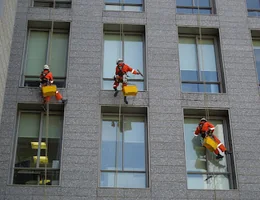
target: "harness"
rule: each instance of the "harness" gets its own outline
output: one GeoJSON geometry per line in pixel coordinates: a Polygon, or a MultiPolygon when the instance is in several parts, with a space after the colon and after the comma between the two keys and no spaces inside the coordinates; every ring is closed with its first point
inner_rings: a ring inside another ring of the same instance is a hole
{"type": "Polygon", "coordinates": [[[49,79],[46,78],[46,76],[49,72],[47,74],[43,74],[43,71],[41,75],[41,79],[40,83],[44,85],[46,84],[46,86],[49,82],[49,79]]]}
{"type": "Polygon", "coordinates": [[[199,125],[201,137],[204,138],[208,135],[208,132],[206,131],[202,131],[202,129],[205,123],[201,124],[201,122],[199,125]]]}

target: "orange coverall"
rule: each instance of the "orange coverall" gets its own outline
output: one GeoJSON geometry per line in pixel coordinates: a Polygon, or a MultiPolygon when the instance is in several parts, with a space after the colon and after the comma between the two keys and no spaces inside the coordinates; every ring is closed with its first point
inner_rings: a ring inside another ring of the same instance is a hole
{"type": "Polygon", "coordinates": [[[119,85],[119,83],[123,83],[123,87],[128,85],[127,84],[126,82],[123,82],[123,76],[127,74],[127,72],[131,72],[133,74],[139,74],[136,70],[131,68],[131,67],[124,63],[120,64],[119,63],[119,66],[117,66],[116,65],[115,74],[113,88],[116,89],[119,85]],[[119,69],[119,68],[120,65],[122,68],[123,69],[119,69]]]}
{"type": "MultiPolygon", "coordinates": [[[[42,87],[44,87],[48,85],[51,85],[50,81],[53,81],[53,77],[52,72],[51,72],[48,70],[44,70],[41,74],[40,76],[41,82],[42,87]]],[[[55,96],[57,101],[58,100],[62,100],[63,97],[62,96],[57,90],[55,96]]],[[[44,97],[44,101],[45,103],[50,101],[51,97],[52,96],[46,96],[48,97],[44,97]]]]}
{"type": "MultiPolygon", "coordinates": [[[[200,122],[200,123],[196,129],[194,134],[196,135],[194,136],[198,136],[200,133],[202,136],[203,138],[203,134],[207,134],[206,135],[211,131],[213,133],[215,129],[214,125],[209,122],[200,122]]],[[[225,152],[227,149],[225,147],[217,137],[213,134],[212,135],[212,136],[215,141],[218,145],[216,150],[214,150],[214,152],[217,156],[219,153],[219,149],[223,152],[225,152]]]]}

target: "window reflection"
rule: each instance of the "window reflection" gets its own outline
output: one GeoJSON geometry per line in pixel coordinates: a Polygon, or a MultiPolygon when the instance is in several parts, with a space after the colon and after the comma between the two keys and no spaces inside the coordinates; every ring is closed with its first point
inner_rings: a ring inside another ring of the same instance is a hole
{"type": "Polygon", "coordinates": [[[101,169],[101,186],[106,187],[119,187],[142,188],[146,188],[146,164],[145,145],[146,141],[145,136],[145,117],[131,116],[123,115],[121,119],[121,125],[119,126],[119,121],[118,117],[114,116],[103,116],[102,127],[102,136],[101,169]],[[115,174],[117,177],[117,182],[115,182],[115,174]]]}

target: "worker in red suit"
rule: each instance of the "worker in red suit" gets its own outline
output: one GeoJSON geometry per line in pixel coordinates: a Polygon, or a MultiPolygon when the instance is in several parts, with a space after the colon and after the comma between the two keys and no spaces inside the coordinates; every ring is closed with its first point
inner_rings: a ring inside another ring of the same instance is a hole
{"type": "MultiPolygon", "coordinates": [[[[50,85],[52,85],[54,81],[52,73],[50,70],[50,69],[48,65],[44,65],[44,67],[42,73],[40,75],[40,87],[44,87],[50,85]]],[[[57,101],[59,101],[59,99],[62,103],[66,104],[67,103],[67,99],[63,99],[62,95],[58,92],[60,91],[56,91],[56,92],[55,96],[57,101]]],[[[51,97],[52,96],[46,96],[48,97],[44,97],[44,103],[46,103],[50,101],[51,97]]]]}
{"type": "MultiPolygon", "coordinates": [[[[131,72],[131,73],[136,75],[140,74],[140,72],[134,69],[133,69],[129,66],[123,62],[123,59],[119,58],[116,63],[117,65],[115,70],[114,81],[113,87],[115,91],[114,96],[115,97],[116,97],[119,91],[118,92],[117,88],[119,85],[119,83],[122,83],[122,87],[127,86],[127,72],[131,72]]],[[[124,101],[127,105],[128,103],[126,96],[124,96],[124,101]]]]}
{"type": "Polygon", "coordinates": [[[216,150],[215,148],[214,152],[216,155],[216,159],[220,159],[224,157],[218,152],[221,151],[225,153],[226,154],[230,154],[230,153],[226,148],[221,142],[213,133],[215,129],[214,125],[207,121],[207,119],[203,118],[202,118],[198,126],[195,131],[195,136],[201,135],[202,138],[206,138],[204,137],[208,136],[212,137],[217,144],[218,144],[216,150]]]}

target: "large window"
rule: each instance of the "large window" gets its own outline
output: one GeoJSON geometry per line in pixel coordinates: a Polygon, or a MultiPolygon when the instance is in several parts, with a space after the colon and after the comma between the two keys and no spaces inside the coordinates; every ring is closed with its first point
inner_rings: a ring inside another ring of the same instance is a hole
{"type": "Polygon", "coordinates": [[[44,65],[49,64],[54,77],[55,84],[59,87],[65,87],[66,73],[67,66],[68,48],[69,35],[68,30],[59,30],[55,29],[52,35],[50,29],[29,29],[26,58],[24,64],[23,85],[31,87],[39,87],[39,77],[44,65]]]}
{"type": "Polygon", "coordinates": [[[49,119],[49,123],[48,134],[46,138],[46,115],[42,112],[20,111],[18,121],[17,135],[16,152],[13,176],[13,184],[40,185],[46,184],[49,185],[59,185],[60,164],[61,148],[61,139],[63,123],[63,114],[59,112],[50,112],[49,119]],[[47,178],[45,178],[45,168],[47,171],[47,178]],[[47,148],[47,154],[45,153],[47,148]]]}
{"type": "Polygon", "coordinates": [[[176,3],[177,9],[177,13],[182,14],[214,14],[214,7],[213,5],[214,1],[212,0],[177,0],[176,3]]]}
{"type": "Polygon", "coordinates": [[[102,123],[101,163],[101,168],[100,187],[112,187],[135,188],[146,188],[148,184],[147,183],[147,155],[146,151],[147,141],[146,124],[144,116],[122,115],[120,126],[118,116],[114,115],[109,115],[103,114],[102,123]]]}
{"type": "Polygon", "coordinates": [[[55,0],[55,6],[54,4],[54,0],[32,0],[32,6],[35,7],[48,7],[63,8],[71,8],[71,0],[55,0]]]}
{"type": "Polygon", "coordinates": [[[254,51],[255,57],[255,61],[258,77],[258,81],[260,85],[260,40],[253,40],[254,51]]]}
{"type": "MultiPolygon", "coordinates": [[[[142,72],[144,72],[144,36],[141,34],[136,34],[126,33],[122,35],[118,33],[104,33],[104,52],[103,75],[103,89],[108,90],[113,90],[113,84],[114,80],[113,79],[115,73],[116,63],[117,58],[123,58],[125,63],[134,69],[138,69],[142,72]]],[[[137,85],[139,91],[144,90],[144,82],[143,78],[139,75],[133,75],[130,71],[128,79],[128,84],[133,84],[137,85]]]]}
{"type": "Polygon", "coordinates": [[[247,4],[248,16],[260,16],[260,1],[258,0],[247,0],[247,4]]]}
{"type": "Polygon", "coordinates": [[[221,92],[220,83],[220,76],[218,62],[216,54],[217,50],[217,43],[215,38],[205,38],[201,40],[197,37],[189,37],[179,36],[179,54],[181,74],[182,86],[182,92],[198,92],[217,93],[221,92]]]}
{"type": "Polygon", "coordinates": [[[122,11],[143,11],[143,0],[104,0],[105,4],[105,10],[122,11]]]}
{"type": "MultiPolygon", "coordinates": [[[[199,123],[199,119],[186,117],[184,120],[185,149],[186,158],[186,162],[187,178],[188,189],[215,189],[222,190],[233,189],[235,188],[234,181],[232,176],[234,172],[232,171],[233,167],[232,162],[230,155],[226,156],[226,154],[222,160],[216,160],[216,155],[208,150],[204,147],[202,145],[200,136],[194,136],[194,132],[199,123]]],[[[220,118],[218,119],[211,119],[210,121],[215,127],[214,135],[216,135],[225,146],[230,150],[227,124],[225,120],[220,118]]]]}

